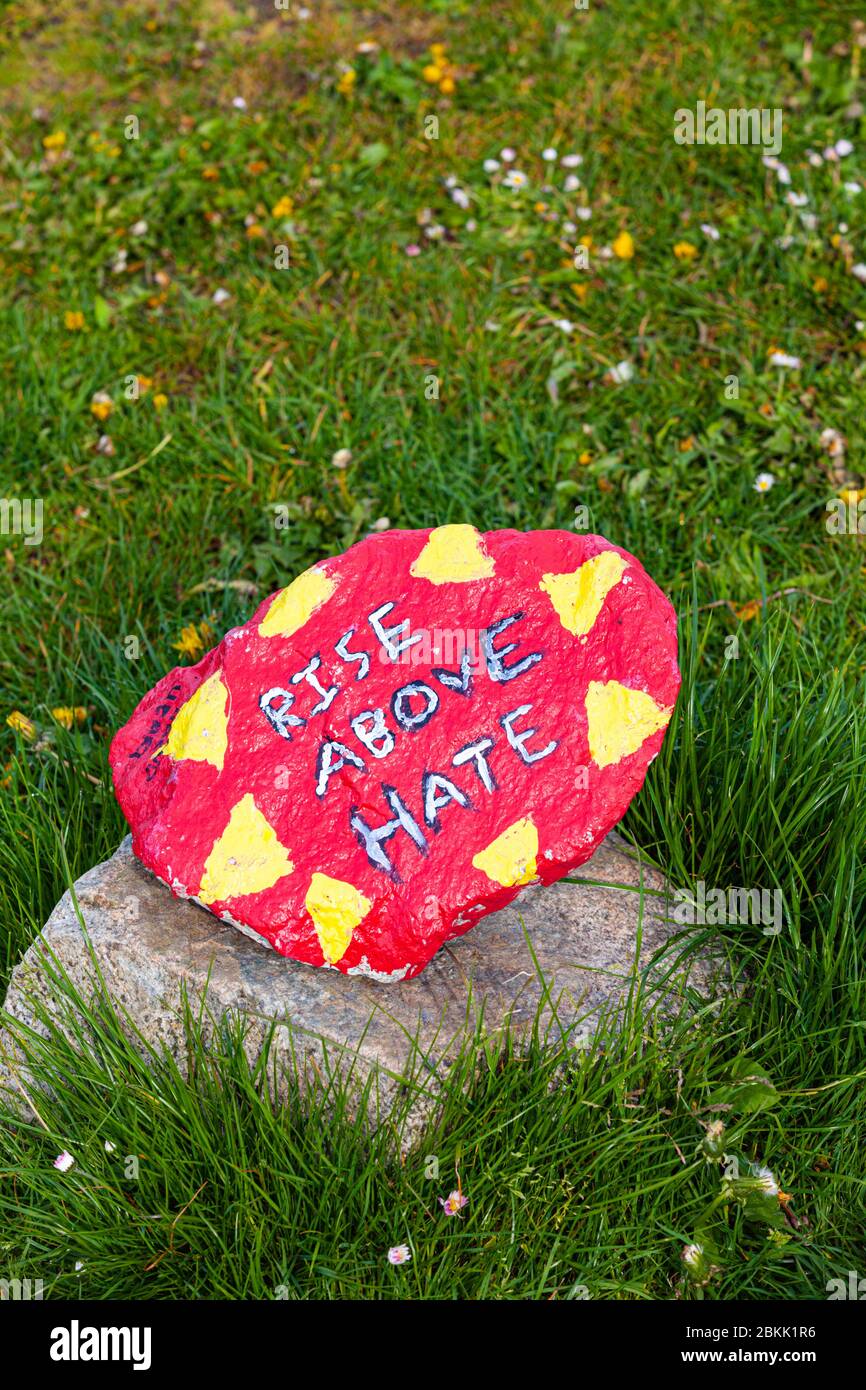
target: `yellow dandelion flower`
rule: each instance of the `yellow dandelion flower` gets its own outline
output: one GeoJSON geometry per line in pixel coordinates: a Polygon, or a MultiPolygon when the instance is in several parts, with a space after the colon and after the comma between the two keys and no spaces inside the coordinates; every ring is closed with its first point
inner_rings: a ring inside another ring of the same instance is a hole
{"type": "Polygon", "coordinates": [[[31,740],[35,737],[36,729],[32,721],[20,711],[16,709],[11,712],[7,717],[6,721],[7,725],[15,731],[20,733],[25,739],[31,740]]]}
{"type": "Polygon", "coordinates": [[[182,654],[195,657],[202,653],[214,639],[214,630],[208,621],[204,620],[198,625],[190,624],[182,628],[180,640],[171,645],[182,654]]]}
{"type": "Polygon", "coordinates": [[[86,718],[87,712],[84,707],[58,707],[51,710],[52,717],[67,730],[71,730],[74,724],[83,724],[86,718]]]}
{"type": "Polygon", "coordinates": [[[91,402],[90,409],[95,418],[101,421],[105,421],[111,415],[113,408],[113,404],[110,397],[105,392],[99,392],[94,395],[91,402]]]}
{"type": "Polygon", "coordinates": [[[438,83],[439,91],[444,95],[452,95],[456,89],[456,85],[452,77],[446,76],[438,83]]]}
{"type": "Polygon", "coordinates": [[[67,310],[64,314],[64,324],[68,331],[80,331],[84,329],[85,325],[85,321],[83,313],[78,310],[73,311],[67,310]]]}
{"type": "Polygon", "coordinates": [[[686,241],[680,241],[674,245],[673,250],[675,257],[680,260],[688,262],[694,260],[698,254],[698,249],[693,244],[686,241]]]}
{"type": "Polygon", "coordinates": [[[67,137],[64,131],[58,130],[43,137],[42,143],[44,148],[50,151],[63,149],[66,143],[67,137]]]}
{"type": "Polygon", "coordinates": [[[351,67],[344,70],[341,74],[337,84],[337,91],[343,95],[348,95],[352,93],[357,77],[355,70],[351,67]]]}
{"type": "Polygon", "coordinates": [[[422,77],[424,81],[431,85],[435,85],[442,81],[445,74],[440,66],[436,63],[432,63],[425,66],[422,71],[422,77]]]}
{"type": "Polygon", "coordinates": [[[172,644],[173,648],[185,655],[195,657],[205,649],[195,625],[191,624],[182,628],[179,641],[172,644]]]}
{"type": "Polygon", "coordinates": [[[633,258],[635,251],[635,244],[631,235],[626,231],[622,231],[613,242],[612,249],[614,253],[619,259],[628,260],[633,258]]]}
{"type": "Polygon", "coordinates": [[[161,392],[157,392],[153,398],[153,404],[156,410],[159,411],[163,410],[168,404],[168,396],[161,392]]]}
{"type": "Polygon", "coordinates": [[[446,48],[444,44],[438,42],[430,45],[430,53],[432,58],[435,63],[441,63],[445,60],[446,48]]]}
{"type": "Polygon", "coordinates": [[[259,239],[265,236],[264,228],[259,223],[251,223],[246,229],[246,237],[249,239],[259,239]]]}
{"type": "Polygon", "coordinates": [[[282,195],[272,209],[272,216],[276,218],[283,218],[291,216],[293,209],[293,201],[291,197],[287,195],[282,195]]]}

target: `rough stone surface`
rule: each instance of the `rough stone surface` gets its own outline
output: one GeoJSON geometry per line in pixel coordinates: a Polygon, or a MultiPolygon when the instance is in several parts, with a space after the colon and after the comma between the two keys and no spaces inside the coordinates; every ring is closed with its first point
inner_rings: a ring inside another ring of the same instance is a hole
{"type": "MultiPolygon", "coordinates": [[[[279,1020],[274,1042],[281,1076],[291,1066],[302,1085],[316,1084],[335,1065],[361,1082],[373,1071],[375,1083],[369,1103],[374,1124],[401,1102],[406,1136],[427,1117],[448,1077],[448,1063],[483,1013],[484,1032],[494,1036],[509,1026],[518,1035],[538,1018],[543,1037],[579,1046],[592,1035],[601,1014],[614,1010],[635,979],[637,940],[641,932],[640,969],[647,972],[643,1007],[677,1008],[687,985],[706,998],[716,990],[716,965],[705,956],[683,955],[669,939],[675,932],[662,878],[634,857],[617,836],[609,836],[579,876],[611,886],[569,883],[525,888],[519,901],[487,917],[471,932],[444,947],[420,977],[382,989],[376,982],[286,960],[190,902],[178,900],[134,857],[128,837],[113,857],[77,880],[76,895],[92,948],[110,992],[149,1042],[167,1047],[183,1067],[185,1052],[179,1005],[182,984],[194,1001],[208,982],[208,1028],[222,1012],[241,1012],[251,1023],[246,1047],[251,1058],[257,1054],[270,1019],[279,1020]],[[542,985],[527,942],[528,935],[544,981],[542,985]],[[650,969],[649,963],[667,944],[669,948],[650,969]]],[[[32,1000],[37,995],[52,1008],[53,991],[40,962],[47,946],[81,992],[89,992],[92,966],[72,899],[67,892],[13,975],[5,1006],[13,1017],[37,1027],[32,1000]]],[[[15,1093],[10,1035],[0,1035],[8,1066],[0,1071],[0,1084],[15,1093]]]]}
{"type": "Polygon", "coordinates": [[[117,794],[132,829],[135,854],[180,896],[194,898],[224,920],[256,933],[284,956],[389,983],[412,978],[448,942],[509,903],[529,883],[551,884],[586,861],[622,816],[659,749],[679,687],[674,609],[634,557],[598,537],[557,531],[486,533],[458,525],[371,536],[336,558],[323,561],[263,602],[250,622],[233,630],[198,665],[174,669],[147,695],[113,741],[111,759],[117,794]]]}

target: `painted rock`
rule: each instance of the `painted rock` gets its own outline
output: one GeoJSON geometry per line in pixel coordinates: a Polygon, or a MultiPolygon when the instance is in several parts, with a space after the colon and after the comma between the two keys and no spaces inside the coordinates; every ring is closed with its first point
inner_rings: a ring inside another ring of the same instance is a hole
{"type": "Polygon", "coordinates": [[[659,750],[679,687],[674,609],[636,559],[600,538],[556,531],[479,533],[467,524],[370,536],[338,557],[318,563],[261,604],[250,623],[232,630],[195,666],[176,668],[156,684],[112,742],[111,762],[118,799],[132,828],[135,853],[179,895],[190,897],[290,958],[388,982],[419,973],[441,945],[513,899],[529,882],[551,883],[586,860],[623,814],[659,750]]]}

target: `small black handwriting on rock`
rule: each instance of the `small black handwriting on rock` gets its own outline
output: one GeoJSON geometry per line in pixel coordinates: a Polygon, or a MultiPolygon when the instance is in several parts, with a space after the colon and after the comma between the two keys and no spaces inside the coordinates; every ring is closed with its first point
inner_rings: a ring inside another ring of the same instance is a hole
{"type": "MultiPolygon", "coordinates": [[[[168,691],[154,710],[154,716],[146,734],[142,738],[137,746],[128,756],[129,761],[151,756],[154,749],[160,745],[168,731],[177,712],[179,698],[182,692],[181,682],[176,682],[168,691]]],[[[156,771],[156,764],[148,763],[145,770],[146,780],[151,780],[156,771]]]]}

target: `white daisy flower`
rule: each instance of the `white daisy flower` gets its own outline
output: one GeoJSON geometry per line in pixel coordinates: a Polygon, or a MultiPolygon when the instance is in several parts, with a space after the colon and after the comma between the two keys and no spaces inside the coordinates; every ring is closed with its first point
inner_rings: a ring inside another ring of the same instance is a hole
{"type": "Polygon", "coordinates": [[[581,182],[578,176],[570,174],[564,180],[563,188],[566,193],[570,193],[575,191],[581,187],[581,182]]]}
{"type": "Polygon", "coordinates": [[[457,187],[452,189],[451,194],[452,201],[458,206],[464,210],[468,208],[470,204],[470,200],[468,195],[464,189],[457,187]]]}
{"type": "Polygon", "coordinates": [[[235,109],[242,110],[247,110],[247,102],[243,96],[237,96],[232,99],[232,104],[235,109]]]}
{"type": "Polygon", "coordinates": [[[561,162],[562,166],[566,168],[576,168],[581,166],[583,162],[583,156],[577,153],[571,153],[562,157],[561,162]]]}
{"type": "Polygon", "coordinates": [[[223,288],[218,288],[214,293],[212,297],[212,302],[218,306],[225,304],[231,297],[230,292],[223,288]]]}
{"type": "Polygon", "coordinates": [[[494,158],[489,158],[484,160],[483,167],[485,172],[489,174],[497,172],[501,168],[500,161],[494,158]]]}
{"type": "Polygon", "coordinates": [[[843,183],[843,187],[846,193],[850,195],[856,195],[860,193],[862,187],[859,183],[852,181],[847,181],[843,183]]]}
{"type": "Polygon", "coordinates": [[[853,152],[854,146],[849,140],[843,138],[836,141],[834,146],[835,152],[840,158],[846,157],[853,152]]]}
{"type": "Polygon", "coordinates": [[[592,215],[592,209],[588,206],[580,206],[575,210],[575,214],[578,219],[582,221],[589,221],[592,215]]]}
{"type": "Polygon", "coordinates": [[[517,190],[521,189],[527,185],[528,179],[527,175],[519,170],[515,169],[509,171],[503,181],[503,186],[513,190],[517,190]]]}
{"type": "Polygon", "coordinates": [[[852,266],[851,272],[856,278],[862,282],[866,283],[866,263],[858,263],[852,266]]]}
{"type": "Polygon", "coordinates": [[[791,190],[786,195],[786,201],[790,206],[798,208],[806,206],[809,202],[807,195],[791,190]]]}
{"type": "Polygon", "coordinates": [[[779,351],[775,351],[770,354],[769,361],[769,365],[781,368],[789,368],[793,370],[799,370],[801,366],[801,358],[779,351]]]}
{"type": "Polygon", "coordinates": [[[55,1159],[53,1163],[53,1167],[64,1173],[70,1170],[75,1161],[71,1154],[66,1151],[62,1151],[55,1159]]]}
{"type": "Polygon", "coordinates": [[[844,456],[845,450],[845,445],[843,437],[838,430],[832,427],[827,427],[820,433],[820,443],[825,450],[832,457],[844,456]]]}
{"type": "Polygon", "coordinates": [[[388,1262],[393,1265],[398,1266],[407,1263],[411,1258],[411,1252],[408,1245],[402,1244],[389,1249],[387,1253],[388,1262]]]}
{"type": "Polygon", "coordinates": [[[700,1264],[703,1253],[703,1247],[698,1243],[693,1243],[684,1247],[682,1253],[682,1261],[690,1268],[695,1268],[700,1264]]]}
{"type": "Polygon", "coordinates": [[[760,472],[754,482],[754,490],[760,493],[766,493],[772,488],[775,482],[774,475],[768,472],[760,472]]]}
{"type": "Polygon", "coordinates": [[[565,318],[561,318],[553,320],[553,326],[557,328],[565,334],[570,335],[574,330],[574,326],[573,322],[565,318]]]}
{"type": "Polygon", "coordinates": [[[542,152],[541,156],[544,161],[550,163],[555,162],[558,157],[558,153],[556,149],[552,147],[547,147],[542,152]]]}
{"type": "Polygon", "coordinates": [[[634,373],[634,368],[632,363],[627,360],[623,360],[610,369],[606,374],[606,379],[614,384],[623,384],[633,379],[634,373]]]}
{"type": "Polygon", "coordinates": [[[713,241],[718,241],[720,238],[720,233],[716,227],[708,223],[700,223],[700,229],[707,238],[713,241]]]}
{"type": "Polygon", "coordinates": [[[343,447],[336,451],[332,456],[331,463],[333,467],[341,470],[346,468],[351,461],[352,457],[352,452],[349,448],[343,447]]]}
{"type": "Polygon", "coordinates": [[[507,163],[512,163],[516,157],[516,151],[510,147],[506,147],[501,150],[500,155],[502,162],[507,163]]]}

